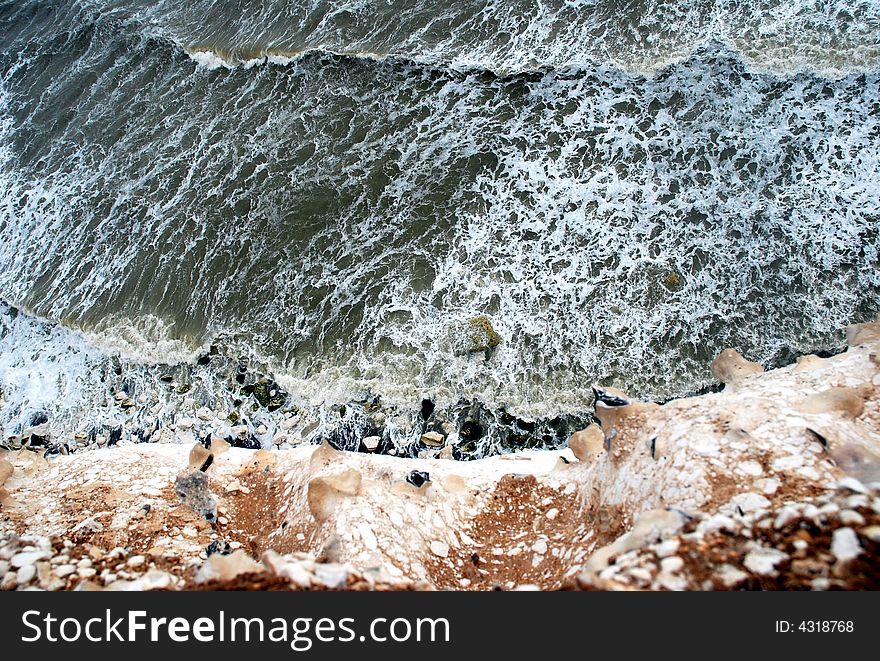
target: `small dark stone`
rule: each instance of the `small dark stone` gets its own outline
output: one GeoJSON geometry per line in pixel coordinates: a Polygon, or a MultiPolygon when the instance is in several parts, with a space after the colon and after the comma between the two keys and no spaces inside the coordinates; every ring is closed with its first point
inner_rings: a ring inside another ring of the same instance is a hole
{"type": "Polygon", "coordinates": [[[63,444],[59,443],[57,444],[50,444],[47,448],[43,454],[43,457],[47,459],[51,456],[66,455],[67,453],[67,447],[63,444]]]}
{"type": "Polygon", "coordinates": [[[284,394],[278,393],[271,397],[267,405],[268,411],[273,412],[277,410],[283,406],[286,402],[286,398],[284,394]]]}
{"type": "Polygon", "coordinates": [[[238,384],[244,384],[246,379],[246,375],[244,372],[240,372],[236,374],[235,379],[238,384]]]}
{"type": "Polygon", "coordinates": [[[655,459],[656,459],[656,444],[657,438],[653,437],[650,442],[650,447],[651,457],[655,459]]]}
{"type": "Polygon", "coordinates": [[[210,361],[210,356],[208,355],[203,355],[197,359],[197,365],[204,366],[204,365],[208,365],[210,361]]]}
{"type": "Polygon", "coordinates": [[[211,356],[215,356],[219,354],[219,348],[215,345],[211,344],[209,350],[209,355],[211,356]]]}
{"type": "Polygon", "coordinates": [[[150,512],[152,508],[151,504],[147,503],[145,503],[142,507],[143,510],[147,513],[149,513],[150,512]]]}
{"type": "Polygon", "coordinates": [[[240,448],[258,450],[262,448],[261,442],[252,436],[248,436],[244,438],[236,438],[229,441],[231,446],[240,448]]]}
{"type": "Polygon", "coordinates": [[[255,398],[262,407],[267,407],[271,398],[271,383],[265,380],[261,380],[255,384],[253,388],[253,394],[255,398]]]}
{"type": "Polygon", "coordinates": [[[406,481],[411,484],[417,488],[421,488],[426,482],[430,481],[430,477],[428,472],[413,470],[406,476],[406,481]]]}
{"type": "Polygon", "coordinates": [[[600,402],[610,407],[626,406],[630,404],[628,400],[618,397],[600,389],[594,387],[593,390],[596,403],[600,402]]]}
{"type": "Polygon", "coordinates": [[[228,542],[219,540],[213,540],[206,548],[206,554],[210,557],[211,555],[218,554],[223,556],[232,554],[232,548],[228,542]]]}
{"type": "Polygon", "coordinates": [[[192,388],[191,384],[186,383],[188,384],[183,384],[179,386],[176,390],[177,394],[184,394],[188,393],[191,389],[192,388]]]}
{"type": "Polygon", "coordinates": [[[227,421],[232,425],[236,425],[238,422],[240,417],[237,411],[231,411],[227,417],[227,421]]]}
{"type": "Polygon", "coordinates": [[[435,404],[432,400],[428,399],[423,399],[421,403],[421,415],[423,420],[427,421],[433,413],[435,409],[435,404]]]}
{"type": "Polygon", "coordinates": [[[202,472],[206,472],[208,468],[212,465],[214,458],[214,454],[209,454],[207,458],[204,463],[200,466],[199,470],[202,472]]]}
{"type": "Polygon", "coordinates": [[[466,420],[462,425],[459,432],[460,437],[466,440],[479,440],[484,434],[484,429],[480,424],[473,420],[466,420]]]}
{"type": "Polygon", "coordinates": [[[163,375],[161,376],[160,377],[160,381],[167,383],[173,382],[174,378],[172,375],[163,375]]]}
{"type": "Polygon", "coordinates": [[[533,433],[536,429],[536,423],[533,421],[528,421],[520,419],[517,419],[516,423],[519,428],[526,432],[533,433]]]}
{"type": "Polygon", "coordinates": [[[241,393],[245,396],[249,396],[253,394],[254,394],[255,386],[254,384],[248,384],[250,385],[246,385],[241,388],[241,393]]]}
{"type": "Polygon", "coordinates": [[[119,443],[121,439],[122,435],[122,427],[120,426],[109,430],[107,445],[107,447],[111,447],[119,443]]]}

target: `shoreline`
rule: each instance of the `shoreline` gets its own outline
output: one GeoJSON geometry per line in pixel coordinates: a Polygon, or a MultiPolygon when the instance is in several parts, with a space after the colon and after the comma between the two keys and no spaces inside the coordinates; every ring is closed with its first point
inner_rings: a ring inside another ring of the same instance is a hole
{"type": "Polygon", "coordinates": [[[733,352],[724,352],[712,368],[726,383],[725,391],[666,403],[638,402],[608,388],[595,409],[599,422],[572,436],[566,450],[519,452],[462,463],[439,458],[411,459],[338,451],[327,444],[282,452],[248,451],[212,439],[210,446],[145,444],[49,458],[24,450],[4,453],[11,472],[2,488],[4,555],[37,559],[21,588],[84,589],[173,589],[282,586],[291,589],[513,589],[519,587],[594,589],[865,589],[880,585],[880,323],[854,325],[848,333],[849,350],[827,359],[807,355],[791,366],[767,372],[733,352]],[[61,578],[54,569],[79,556],[73,573],[61,578]]]}

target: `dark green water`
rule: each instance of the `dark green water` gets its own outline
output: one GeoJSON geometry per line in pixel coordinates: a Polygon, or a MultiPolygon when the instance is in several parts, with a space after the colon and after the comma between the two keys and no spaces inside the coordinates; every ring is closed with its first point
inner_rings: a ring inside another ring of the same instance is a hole
{"type": "MultiPolygon", "coordinates": [[[[366,389],[404,407],[430,395],[443,405],[465,397],[534,418],[585,409],[595,381],[614,383],[644,397],[670,397],[709,384],[708,361],[726,345],[766,363],[784,354],[837,346],[844,324],[872,317],[880,302],[877,225],[880,194],[880,6],[875,2],[438,2],[174,2],[0,1],[0,298],[82,333],[88,345],[144,362],[191,362],[208,344],[267,367],[294,396],[313,403],[339,404],[366,389]],[[479,313],[488,316],[503,341],[490,359],[453,353],[449,328],[479,313]]],[[[0,374],[20,416],[39,399],[38,389],[8,358],[0,374]]],[[[27,340],[6,340],[6,351],[26,351],[27,340]]]]}

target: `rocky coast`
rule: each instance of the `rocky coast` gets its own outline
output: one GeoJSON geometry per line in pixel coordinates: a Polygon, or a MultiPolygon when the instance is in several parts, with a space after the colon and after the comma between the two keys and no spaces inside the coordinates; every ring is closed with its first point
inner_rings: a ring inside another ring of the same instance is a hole
{"type": "MultiPolygon", "coordinates": [[[[875,589],[880,586],[880,323],[853,325],[847,331],[848,350],[832,357],[803,356],[788,367],[767,371],[729,349],[711,365],[724,390],[660,403],[636,401],[608,384],[596,387],[595,422],[570,435],[567,448],[523,451],[457,462],[446,444],[418,458],[343,451],[326,441],[318,446],[285,441],[285,451],[250,448],[207,429],[223,411],[200,410],[152,433],[177,437],[178,443],[104,444],[97,452],[48,452],[52,439],[0,451],[0,576],[3,590],[234,589],[586,589],[663,590],[774,589],[875,589]]],[[[40,421],[29,430],[29,438],[45,433],[40,421]]]]}

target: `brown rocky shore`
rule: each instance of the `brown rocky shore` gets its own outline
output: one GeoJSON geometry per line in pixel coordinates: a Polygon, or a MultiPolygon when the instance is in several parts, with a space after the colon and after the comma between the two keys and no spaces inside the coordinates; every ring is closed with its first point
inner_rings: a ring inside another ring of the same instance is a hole
{"type": "Polygon", "coordinates": [[[573,435],[566,450],[521,452],[465,462],[442,458],[411,459],[338,451],[325,444],[274,451],[233,448],[218,438],[204,445],[139,444],[48,458],[25,449],[0,454],[0,587],[5,590],[356,589],[566,589],[685,590],[752,589],[877,589],[880,585],[880,322],[849,327],[847,352],[827,359],[805,355],[795,364],[768,372],[728,349],[712,364],[713,371],[726,385],[724,391],[660,404],[638,402],[611,388],[596,390],[596,417],[601,422],[573,435]]]}

